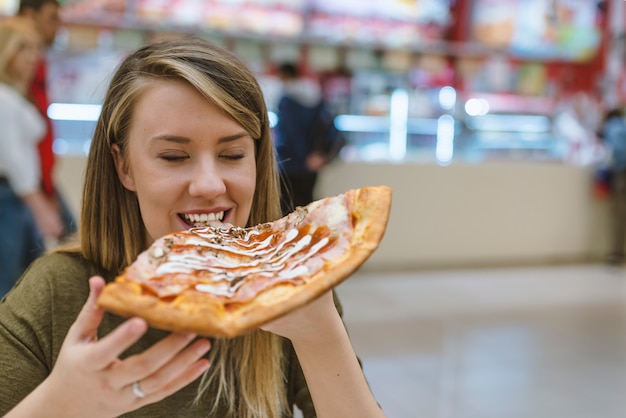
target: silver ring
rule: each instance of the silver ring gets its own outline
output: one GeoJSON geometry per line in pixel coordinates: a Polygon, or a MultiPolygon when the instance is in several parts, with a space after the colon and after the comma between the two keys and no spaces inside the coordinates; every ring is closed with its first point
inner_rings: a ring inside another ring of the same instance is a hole
{"type": "Polygon", "coordinates": [[[140,399],[146,397],[146,395],[140,387],[139,385],[139,381],[136,382],[132,384],[132,389],[135,396],[140,399]]]}

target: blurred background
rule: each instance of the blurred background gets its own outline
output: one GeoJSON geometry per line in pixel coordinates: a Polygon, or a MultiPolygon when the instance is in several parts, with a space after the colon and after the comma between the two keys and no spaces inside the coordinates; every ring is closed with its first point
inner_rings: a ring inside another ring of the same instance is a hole
{"type": "MultiPolygon", "coordinates": [[[[117,63],[126,53],[152,40],[195,33],[230,49],[245,59],[259,76],[271,111],[275,110],[281,86],[276,69],[281,62],[297,62],[305,76],[320,84],[337,117],[334,122],[349,140],[339,159],[322,172],[316,196],[322,197],[364,185],[387,184],[396,190],[391,222],[383,245],[367,266],[379,268],[461,267],[506,264],[584,261],[601,258],[606,246],[605,204],[601,190],[595,190],[594,172],[605,156],[597,135],[604,111],[626,100],[626,70],[623,64],[623,34],[626,17],[624,1],[570,0],[392,0],[385,2],[370,0],[171,0],[63,0],[62,27],[49,54],[49,115],[53,118],[59,183],[75,212],[79,207],[82,168],[104,89],[117,63]]],[[[11,15],[17,7],[18,0],[0,0],[0,14],[11,15]]]]}
{"type": "MultiPolygon", "coordinates": [[[[625,313],[626,290],[622,268],[602,264],[609,242],[609,195],[597,175],[608,160],[599,133],[605,111],[626,104],[626,68],[624,64],[626,1],[616,0],[61,0],[63,25],[49,54],[49,114],[54,124],[58,182],[77,218],[85,158],[106,84],[115,67],[128,52],[152,40],[191,34],[202,36],[239,54],[259,76],[271,112],[275,112],[280,89],[277,66],[286,61],[298,63],[307,77],[319,83],[336,116],[335,124],[349,139],[339,158],[323,170],[315,193],[319,198],[366,185],[387,184],[395,190],[388,230],[380,247],[355,276],[337,289],[346,306],[346,320],[374,391],[389,417],[534,417],[626,417],[626,401],[620,400],[626,386],[625,313]]],[[[0,18],[16,13],[18,0],[0,0],[0,18]]]]}

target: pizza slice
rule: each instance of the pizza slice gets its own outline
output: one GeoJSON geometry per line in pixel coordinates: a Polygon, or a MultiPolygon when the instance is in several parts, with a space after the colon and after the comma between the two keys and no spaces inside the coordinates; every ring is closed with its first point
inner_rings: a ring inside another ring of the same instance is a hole
{"type": "Polygon", "coordinates": [[[384,185],[351,190],[343,194],[318,200],[275,221],[244,228],[211,226],[194,228],[160,237],[112,282],[106,285],[98,300],[98,306],[122,316],[139,316],[155,327],[167,330],[194,332],[204,336],[233,337],[242,334],[313,300],[345,279],[359,267],[377,248],[386,228],[391,204],[391,189],[384,185]]]}

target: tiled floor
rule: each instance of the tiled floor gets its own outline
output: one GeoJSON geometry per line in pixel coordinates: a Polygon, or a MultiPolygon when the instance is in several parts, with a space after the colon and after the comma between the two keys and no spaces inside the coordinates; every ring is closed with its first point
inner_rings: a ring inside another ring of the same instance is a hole
{"type": "Polygon", "coordinates": [[[373,391],[389,418],[626,418],[626,269],[611,269],[597,265],[508,269],[465,270],[405,273],[358,273],[337,288],[345,310],[345,320],[373,391]]]}

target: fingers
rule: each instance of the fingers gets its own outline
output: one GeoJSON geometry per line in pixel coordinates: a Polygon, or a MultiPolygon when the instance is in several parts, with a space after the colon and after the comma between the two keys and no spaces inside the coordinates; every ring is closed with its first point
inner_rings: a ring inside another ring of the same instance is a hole
{"type": "Polygon", "coordinates": [[[145,351],[140,355],[131,356],[124,361],[125,365],[125,369],[132,369],[133,371],[130,382],[132,382],[132,377],[136,378],[139,374],[139,378],[144,378],[155,372],[169,362],[195,338],[195,334],[187,333],[174,333],[163,339],[145,351]]]}
{"type": "Polygon", "coordinates": [[[205,354],[210,349],[210,343],[206,340],[202,339],[195,342],[185,349],[185,347],[195,338],[195,334],[179,333],[174,333],[163,339],[139,355],[132,356],[124,360],[123,367],[117,367],[113,379],[119,385],[125,385],[133,382],[139,379],[144,379],[158,372],[167,374],[171,376],[180,372],[181,368],[187,366],[205,354]]]}
{"type": "Polygon", "coordinates": [[[87,355],[89,363],[93,365],[96,369],[101,369],[105,368],[116,361],[120,355],[139,339],[146,332],[148,328],[146,321],[140,318],[131,318],[115,329],[107,335],[99,340],[97,344],[93,344],[87,355]]]}
{"type": "Polygon", "coordinates": [[[194,363],[168,382],[160,390],[152,395],[160,400],[175,393],[197,379],[209,368],[210,364],[205,358],[194,363]]]}
{"type": "MultiPolygon", "coordinates": [[[[149,329],[146,321],[140,318],[131,318],[99,340],[97,344],[91,344],[90,349],[85,352],[87,362],[97,369],[102,369],[117,363],[119,356],[138,340],[149,329]]],[[[124,370],[132,370],[131,376],[126,379],[120,375],[120,380],[125,384],[138,374],[140,378],[148,376],[169,362],[195,338],[196,334],[186,333],[174,333],[163,339],[140,355],[132,356],[124,361],[125,365],[124,370]]],[[[89,280],[90,292],[89,297],[68,334],[67,340],[71,343],[79,343],[94,342],[97,338],[97,331],[105,311],[97,306],[97,300],[105,284],[101,277],[95,276],[89,280]]],[[[202,345],[204,354],[210,348],[205,341],[202,345]]]]}
{"type": "MultiPolygon", "coordinates": [[[[106,367],[117,359],[120,354],[140,338],[147,331],[148,325],[143,319],[133,318],[124,323],[96,344],[93,344],[85,354],[87,362],[96,369],[100,369],[106,367]]],[[[90,292],[89,297],[69,331],[66,340],[67,344],[83,344],[96,341],[98,329],[105,311],[97,306],[97,300],[105,285],[104,278],[95,276],[89,279],[90,292]]]]}
{"type": "Polygon", "coordinates": [[[90,294],[69,331],[49,379],[55,397],[64,405],[74,405],[76,410],[91,411],[95,407],[102,416],[116,416],[162,399],[176,392],[198,378],[209,366],[208,360],[204,358],[211,345],[205,338],[194,341],[195,334],[172,333],[138,354],[120,360],[121,355],[144,335],[148,328],[147,322],[140,318],[130,318],[101,339],[97,340],[97,332],[105,311],[97,306],[97,300],[105,285],[102,277],[92,277],[89,281],[90,294]],[[132,384],[139,381],[139,390],[133,390],[132,384]],[[142,392],[147,396],[141,398],[142,392]]]}
{"type": "Polygon", "coordinates": [[[101,292],[104,287],[104,278],[97,276],[93,276],[89,281],[90,292],[87,300],[80,312],[76,320],[68,332],[67,340],[73,343],[84,341],[92,341],[96,339],[97,333],[97,329],[102,319],[104,311],[96,306],[96,301],[101,292]]]}
{"type": "Polygon", "coordinates": [[[130,380],[128,384],[131,388],[133,395],[132,384],[136,382],[140,382],[140,388],[147,396],[142,399],[149,403],[155,402],[168,396],[174,393],[198,378],[209,366],[208,360],[202,358],[208,351],[211,346],[208,340],[201,339],[196,341],[173,358],[169,362],[150,374],[140,378],[136,376],[130,380]]]}

